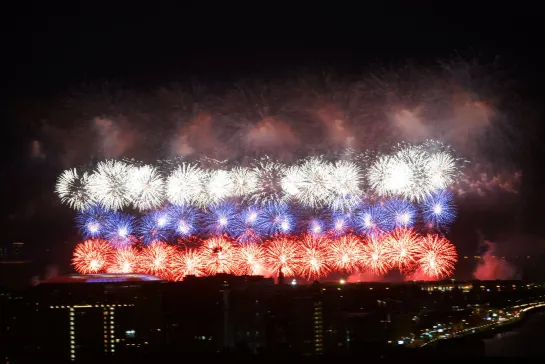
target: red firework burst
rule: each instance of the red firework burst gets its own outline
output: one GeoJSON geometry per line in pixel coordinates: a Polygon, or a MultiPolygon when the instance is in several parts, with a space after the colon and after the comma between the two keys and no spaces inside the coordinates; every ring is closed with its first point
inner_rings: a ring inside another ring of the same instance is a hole
{"type": "Polygon", "coordinates": [[[388,251],[387,247],[384,243],[384,236],[381,234],[372,234],[367,237],[366,242],[362,247],[362,264],[373,273],[377,275],[382,275],[386,273],[391,267],[391,263],[388,259],[388,251]]]}
{"type": "Polygon", "coordinates": [[[86,274],[93,273],[103,272],[107,266],[112,256],[112,247],[107,241],[99,239],[91,239],[77,245],[73,255],[72,264],[77,272],[86,274]]]}
{"type": "Polygon", "coordinates": [[[222,236],[215,236],[204,241],[200,249],[204,257],[205,270],[207,274],[212,275],[219,273],[231,273],[236,274],[239,266],[239,258],[236,250],[237,248],[226,238],[222,236]]]}
{"type": "Polygon", "coordinates": [[[383,243],[386,249],[386,257],[392,266],[396,266],[402,272],[408,271],[413,268],[421,252],[422,246],[420,240],[420,236],[414,232],[414,230],[406,228],[399,228],[384,236],[383,243]]]}
{"type": "Polygon", "coordinates": [[[330,270],[328,263],[330,261],[329,252],[327,248],[331,241],[325,237],[311,234],[306,234],[301,237],[301,244],[299,248],[300,252],[300,261],[298,273],[310,280],[311,279],[315,279],[326,275],[330,270]]]}
{"type": "Polygon", "coordinates": [[[107,269],[107,273],[132,273],[137,272],[139,268],[138,265],[139,262],[138,257],[138,252],[135,248],[131,247],[125,247],[116,249],[112,257],[111,262],[107,269]]]}
{"type": "Polygon", "coordinates": [[[173,280],[179,281],[183,280],[184,277],[188,275],[200,276],[204,276],[205,262],[204,257],[201,251],[196,249],[186,249],[177,251],[172,258],[171,266],[172,272],[171,276],[173,280]]]}
{"type": "Polygon", "coordinates": [[[174,248],[166,243],[159,241],[154,241],[148,246],[143,248],[139,257],[140,268],[144,273],[155,275],[165,279],[169,279],[171,259],[175,252],[174,248]]]}
{"type": "Polygon", "coordinates": [[[344,235],[332,241],[327,247],[330,260],[330,264],[332,268],[338,270],[350,273],[358,269],[361,264],[362,256],[362,241],[357,236],[351,235],[344,235]]]}
{"type": "Polygon", "coordinates": [[[277,274],[281,271],[287,277],[294,276],[297,270],[299,261],[297,245],[289,237],[282,236],[274,240],[267,244],[265,254],[265,259],[268,266],[271,270],[277,274]]]}
{"type": "Polygon", "coordinates": [[[423,273],[426,275],[437,279],[451,275],[454,269],[454,266],[457,261],[457,254],[455,246],[452,244],[445,238],[436,234],[430,234],[422,238],[422,251],[420,256],[418,262],[423,273]]]}
{"type": "Polygon", "coordinates": [[[242,246],[238,249],[238,253],[241,264],[239,268],[239,274],[256,275],[265,275],[267,270],[265,264],[265,252],[262,246],[254,243],[242,246]]]}

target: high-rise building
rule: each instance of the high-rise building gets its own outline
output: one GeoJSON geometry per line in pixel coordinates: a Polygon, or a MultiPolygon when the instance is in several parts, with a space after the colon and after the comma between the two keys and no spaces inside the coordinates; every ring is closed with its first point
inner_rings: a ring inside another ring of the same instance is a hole
{"type": "Polygon", "coordinates": [[[41,283],[33,290],[38,309],[36,330],[39,356],[45,362],[66,361],[77,362],[97,360],[107,357],[115,357],[123,360],[147,355],[163,344],[163,306],[161,289],[162,280],[152,276],[136,274],[98,274],[94,275],[80,275],[60,276],[41,283]]]}

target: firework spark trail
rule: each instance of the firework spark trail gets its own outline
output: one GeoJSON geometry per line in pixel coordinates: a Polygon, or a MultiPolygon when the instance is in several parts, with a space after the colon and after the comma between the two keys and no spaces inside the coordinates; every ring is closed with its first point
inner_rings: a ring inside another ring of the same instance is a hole
{"type": "Polygon", "coordinates": [[[133,273],[138,272],[140,268],[138,267],[139,260],[138,251],[133,247],[123,247],[115,250],[111,259],[110,265],[106,268],[108,273],[133,273]]]}
{"type": "Polygon", "coordinates": [[[266,245],[265,259],[270,269],[271,269],[278,274],[281,270],[285,277],[295,276],[300,259],[299,258],[297,246],[295,242],[287,236],[283,236],[275,239],[266,245]]]}
{"type": "Polygon", "coordinates": [[[88,188],[91,194],[93,200],[99,203],[105,207],[112,210],[119,210],[125,207],[131,203],[131,191],[129,185],[135,167],[124,162],[112,160],[108,160],[103,162],[99,162],[93,174],[89,177],[88,188]]]}
{"type": "Polygon", "coordinates": [[[145,273],[158,276],[164,279],[170,279],[171,266],[171,259],[175,251],[172,246],[164,242],[159,241],[155,241],[143,248],[139,256],[139,266],[145,273]]]}
{"type": "Polygon", "coordinates": [[[172,273],[171,271],[171,278],[176,281],[181,281],[186,276],[191,275],[198,276],[196,277],[205,275],[205,258],[201,250],[195,249],[185,249],[177,251],[172,257],[171,264],[172,273]]]}
{"type": "Polygon", "coordinates": [[[236,274],[238,270],[240,261],[239,260],[237,249],[228,239],[222,236],[215,236],[204,241],[200,249],[204,257],[205,270],[208,275],[214,275],[218,273],[231,273],[236,274]]]}
{"type": "Polygon", "coordinates": [[[388,272],[391,268],[391,264],[388,258],[388,247],[384,243],[384,234],[378,234],[376,235],[371,235],[366,238],[366,243],[362,247],[362,259],[361,261],[364,267],[377,275],[382,275],[388,272]]]}
{"type": "Polygon", "coordinates": [[[322,237],[318,237],[311,234],[305,234],[298,239],[300,244],[299,249],[300,253],[299,254],[300,259],[298,267],[298,274],[299,274],[307,279],[316,279],[327,274],[330,270],[328,263],[331,261],[327,247],[330,243],[329,239],[322,237]]]}
{"type": "Polygon", "coordinates": [[[457,261],[457,255],[455,246],[442,236],[435,234],[425,236],[421,239],[422,245],[422,251],[418,260],[421,271],[426,275],[437,279],[451,275],[454,269],[454,266],[457,261]]]}
{"type": "Polygon", "coordinates": [[[91,239],[77,245],[73,254],[72,265],[77,272],[86,274],[93,273],[103,272],[109,264],[112,254],[112,247],[107,241],[99,239],[91,239]]]}
{"type": "Polygon", "coordinates": [[[413,229],[397,228],[389,234],[384,235],[383,241],[386,251],[386,258],[392,266],[397,267],[402,273],[411,270],[414,266],[421,252],[420,236],[415,233],[413,229]]]}
{"type": "Polygon", "coordinates": [[[87,208],[91,205],[92,201],[89,189],[89,175],[85,172],[79,174],[75,168],[73,169],[68,169],[61,174],[57,180],[55,191],[58,195],[62,203],[64,203],[77,210],[83,210],[87,208]]]}
{"type": "Polygon", "coordinates": [[[350,235],[346,235],[332,241],[327,247],[328,252],[327,255],[330,259],[330,265],[333,270],[350,273],[356,271],[361,265],[363,244],[358,236],[350,235]]]}

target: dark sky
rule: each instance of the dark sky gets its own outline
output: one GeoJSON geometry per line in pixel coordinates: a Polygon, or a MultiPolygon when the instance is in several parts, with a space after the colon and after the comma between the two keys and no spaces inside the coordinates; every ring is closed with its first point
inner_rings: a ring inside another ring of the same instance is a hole
{"type": "MultiPolygon", "coordinates": [[[[126,87],[145,88],[196,77],[207,80],[235,80],[241,77],[255,75],[271,77],[296,71],[302,67],[332,68],[342,73],[359,72],[374,63],[402,64],[408,59],[429,62],[458,53],[492,59],[499,55],[508,63],[522,85],[522,96],[535,114],[539,114],[544,58],[541,50],[544,17],[538,9],[509,7],[503,8],[495,3],[482,5],[448,2],[434,9],[432,2],[419,6],[390,3],[383,5],[366,5],[312,2],[296,5],[292,2],[257,2],[233,6],[229,3],[199,1],[194,4],[150,3],[140,6],[134,2],[122,6],[113,4],[99,8],[95,3],[60,5],[24,3],[5,16],[5,40],[2,45],[5,76],[3,86],[11,111],[4,125],[10,131],[4,135],[8,153],[3,164],[3,187],[7,195],[3,218],[8,224],[8,241],[24,237],[33,241],[34,251],[40,251],[42,243],[55,251],[69,252],[52,239],[66,239],[70,225],[70,211],[59,212],[58,223],[51,225],[51,219],[41,218],[47,211],[35,211],[32,220],[15,222],[9,218],[40,191],[50,188],[48,184],[58,171],[46,161],[28,161],[28,142],[34,138],[30,120],[21,117],[21,109],[37,109],[53,96],[78,88],[83,84],[110,80],[119,81],[126,87]]],[[[536,227],[543,218],[541,185],[544,181],[542,148],[538,142],[542,131],[539,126],[518,160],[527,175],[518,206],[524,211],[523,230],[533,238],[543,233],[536,227]]],[[[57,252],[48,258],[55,262],[57,252]]]]}

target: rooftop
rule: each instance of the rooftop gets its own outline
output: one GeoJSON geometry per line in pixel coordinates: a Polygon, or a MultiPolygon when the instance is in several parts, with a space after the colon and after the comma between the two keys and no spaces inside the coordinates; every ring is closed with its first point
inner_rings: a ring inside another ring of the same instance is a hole
{"type": "Polygon", "coordinates": [[[46,280],[40,282],[40,284],[51,284],[74,283],[103,283],[126,282],[140,282],[159,281],[163,281],[162,279],[154,276],[142,274],[122,273],[118,273],[114,274],[74,274],[63,276],[59,276],[46,280]]]}

